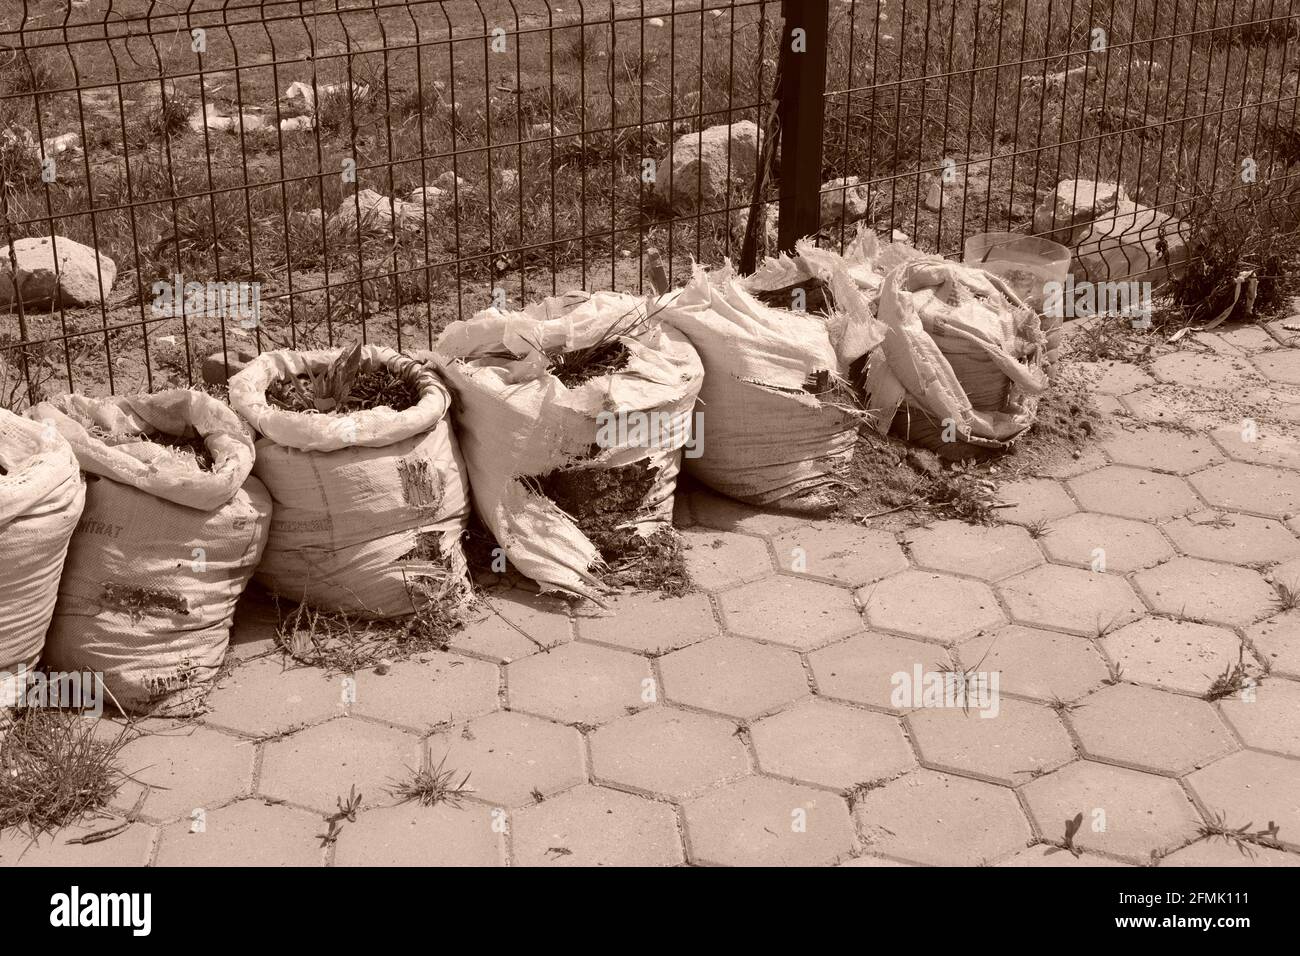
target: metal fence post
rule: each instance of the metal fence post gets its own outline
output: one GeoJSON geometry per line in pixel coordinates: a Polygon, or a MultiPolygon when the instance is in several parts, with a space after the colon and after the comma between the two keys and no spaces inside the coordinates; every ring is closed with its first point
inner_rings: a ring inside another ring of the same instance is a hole
{"type": "Polygon", "coordinates": [[[792,252],[797,239],[814,234],[819,230],[820,199],[829,0],[783,0],[783,29],[781,55],[781,85],[778,111],[781,131],[781,154],[778,231],[778,245],[781,251],[792,252]]]}

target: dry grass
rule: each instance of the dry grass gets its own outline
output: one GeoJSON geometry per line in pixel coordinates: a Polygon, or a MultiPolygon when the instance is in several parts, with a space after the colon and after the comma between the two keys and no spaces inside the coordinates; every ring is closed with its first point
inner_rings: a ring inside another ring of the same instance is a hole
{"type": "Polygon", "coordinates": [[[402,802],[414,801],[427,808],[442,803],[459,808],[464,795],[473,791],[469,786],[470,772],[466,773],[457,781],[458,771],[445,768],[445,757],[434,765],[430,748],[426,745],[422,752],[421,763],[418,768],[409,768],[410,777],[396,782],[389,790],[402,802]]]}
{"type": "Polygon", "coordinates": [[[96,733],[97,721],[73,711],[47,708],[26,708],[9,712],[0,711],[0,832],[12,828],[33,839],[74,823],[86,815],[105,807],[126,779],[118,764],[119,753],[129,739],[130,727],[125,723],[115,736],[96,733]]]}

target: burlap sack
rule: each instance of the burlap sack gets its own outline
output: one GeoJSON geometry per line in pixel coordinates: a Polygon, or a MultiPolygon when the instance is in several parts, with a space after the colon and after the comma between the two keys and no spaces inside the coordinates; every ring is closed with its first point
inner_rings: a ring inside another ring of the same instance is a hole
{"type": "Polygon", "coordinates": [[[881,290],[878,318],[886,329],[882,347],[872,352],[863,383],[875,428],[924,445],[949,458],[969,457],[1005,448],[1034,421],[1038,398],[1048,382],[1042,366],[1046,342],[1036,313],[1022,304],[1002,279],[985,271],[932,257],[905,264],[889,273],[881,290]]]}
{"type": "Polygon", "coordinates": [[[514,567],[549,591],[565,592],[600,600],[602,555],[573,519],[541,491],[540,479],[599,482],[593,472],[616,473],[645,486],[645,492],[620,511],[624,527],[645,538],[671,526],[674,493],[684,447],[691,439],[691,415],[704,373],[698,355],[681,334],[659,324],[660,303],[628,294],[572,292],[505,315],[492,309],[447,327],[432,353],[416,353],[438,367],[454,393],[458,431],[468,464],[476,509],[514,567]],[[552,373],[546,353],[565,352],[616,340],[628,349],[625,367],[569,387],[552,373]],[[653,423],[649,432],[637,432],[638,423],[653,423]]]}
{"type": "Polygon", "coordinates": [[[821,315],[768,307],[748,292],[727,267],[708,275],[701,267],[664,312],[664,323],[682,332],[700,352],[706,373],[699,397],[699,413],[703,429],[702,456],[687,461],[687,473],[723,494],[757,505],[821,512],[831,505],[830,492],[839,483],[838,473],[852,456],[859,424],[845,382],[849,365],[875,344],[867,309],[864,322],[832,340],[831,319],[821,315]]]}
{"type": "Polygon", "coordinates": [[[254,452],[251,434],[230,409],[211,396],[192,390],[173,390],[158,394],[94,399],[73,395],[35,406],[28,414],[53,425],[72,445],[86,474],[86,505],[72,541],[43,658],[54,670],[102,672],[108,698],[128,713],[180,716],[196,711],[224,659],[236,603],[260,557],[266,538],[272,502],[262,484],[250,475],[254,452]],[[102,432],[201,437],[214,462],[211,471],[203,471],[194,460],[149,441],[110,444],[97,435],[102,432]]]}
{"type": "Polygon", "coordinates": [[[383,363],[415,384],[420,397],[417,405],[402,411],[381,407],[343,415],[291,412],[268,405],[266,390],[282,377],[325,369],[342,350],[264,353],[229,381],[231,404],[263,437],[258,440],[254,473],[265,482],[275,502],[270,538],[256,578],[276,594],[326,610],[348,612],[379,619],[410,615],[429,599],[462,604],[469,588],[461,537],[469,517],[469,499],[464,467],[447,413],[451,397],[434,372],[388,348],[362,347],[363,369],[383,363]]]}
{"type": "Polygon", "coordinates": [[[70,540],[84,507],[85,489],[75,455],[66,440],[55,430],[0,408],[0,684],[17,673],[35,666],[40,656],[57,597],[60,578],[70,540]]]}

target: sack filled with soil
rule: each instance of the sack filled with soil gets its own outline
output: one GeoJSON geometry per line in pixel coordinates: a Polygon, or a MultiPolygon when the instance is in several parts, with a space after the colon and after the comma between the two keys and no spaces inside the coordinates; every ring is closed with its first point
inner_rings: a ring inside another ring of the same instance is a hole
{"type": "MultiPolygon", "coordinates": [[[[69,542],[84,507],[85,489],[77,460],[69,443],[54,429],[0,408],[0,686],[8,678],[37,666],[54,609],[69,542]]],[[[7,698],[0,687],[0,707],[7,698]]]]}
{"type": "Polygon", "coordinates": [[[685,335],[700,353],[706,374],[699,398],[699,417],[703,427],[702,455],[687,460],[687,473],[721,493],[756,505],[819,513],[834,506],[833,491],[841,484],[839,475],[852,454],[860,419],[848,381],[850,367],[879,340],[870,328],[870,309],[865,309],[861,323],[848,324],[839,313],[834,317],[767,306],[749,293],[728,267],[709,274],[700,267],[664,312],[664,323],[685,335]]]}
{"type": "Polygon", "coordinates": [[[508,314],[490,310],[446,327],[433,352],[421,354],[439,368],[455,395],[457,426],[469,469],[476,510],[514,567],[546,589],[597,599],[609,587],[630,586],[674,592],[687,587],[680,543],[671,527],[674,493],[684,448],[691,440],[691,416],[704,372],[698,356],[682,334],[659,324],[659,303],[629,294],[572,292],[508,314]]]}
{"type": "Polygon", "coordinates": [[[448,417],[450,395],[432,370],[387,348],[356,345],[340,350],[264,352],[229,381],[231,404],[260,435],[254,472],[265,483],[276,503],[269,541],[256,578],[277,595],[323,610],[374,619],[400,618],[431,606],[460,607],[468,596],[468,579],[461,539],[470,511],[464,467],[448,417]]]}
{"type": "Polygon", "coordinates": [[[98,398],[70,395],[35,406],[28,415],[51,424],[69,441],[86,476],[85,509],[71,541],[43,660],[53,670],[101,672],[109,699],[127,713],[181,716],[196,711],[224,660],[236,604],[258,562],[267,538],[272,501],[262,483],[250,475],[255,455],[251,433],[228,406],[203,392],[180,389],[149,395],[98,398]]]}
{"type": "Polygon", "coordinates": [[[1048,381],[1043,367],[1046,342],[1037,314],[1022,303],[1002,279],[988,272],[929,256],[893,270],[883,283],[877,315],[886,331],[882,347],[871,355],[862,386],[877,430],[923,445],[949,460],[980,458],[1005,451],[1034,421],[1038,400],[1048,381]]]}

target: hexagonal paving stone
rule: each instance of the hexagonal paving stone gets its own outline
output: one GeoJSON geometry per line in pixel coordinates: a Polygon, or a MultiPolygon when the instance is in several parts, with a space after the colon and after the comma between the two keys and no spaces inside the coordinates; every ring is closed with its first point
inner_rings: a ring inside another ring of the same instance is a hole
{"type": "Polygon", "coordinates": [[[857,591],[868,622],[873,627],[950,644],[1005,621],[996,599],[989,587],[982,583],[935,573],[908,571],[857,591]]]}
{"type": "Polygon", "coordinates": [[[709,598],[702,594],[690,594],[679,597],[665,597],[655,594],[632,593],[611,595],[607,600],[611,610],[604,612],[581,610],[576,617],[579,636],[584,640],[641,653],[656,655],[704,640],[718,633],[718,627],[709,598]]]}
{"type": "Polygon", "coordinates": [[[1024,624],[1057,629],[1085,636],[1094,636],[1108,628],[1121,625],[1135,619],[1145,610],[1127,583],[1121,577],[1055,565],[1047,565],[1002,582],[998,586],[1014,620],[1024,624]]]}
{"type": "Polygon", "coordinates": [[[1084,822],[1073,838],[1075,846],[1117,856],[1139,863],[1148,863],[1152,853],[1182,844],[1196,835],[1201,819],[1176,782],[1167,777],[1081,760],[1028,783],[1022,792],[1039,831],[1049,838],[1064,839],[1065,823],[1082,812],[1084,822]]]}
{"type": "Polygon", "coordinates": [[[768,536],[808,524],[810,519],[802,516],[765,511],[709,491],[702,490],[692,493],[690,502],[693,515],[699,524],[712,529],[768,536]]]}
{"type": "Polygon", "coordinates": [[[462,721],[497,709],[500,675],[497,665],[439,652],[430,652],[417,659],[395,663],[384,676],[372,669],[355,674],[355,701],[351,707],[352,713],[422,730],[450,721],[462,721]]]}
{"type": "Polygon", "coordinates": [[[1093,390],[1102,395],[1124,395],[1153,383],[1154,379],[1139,366],[1116,361],[1076,362],[1076,368],[1087,373],[1090,378],[1094,379],[1093,390]]]}
{"type": "Polygon", "coordinates": [[[755,723],[750,729],[761,772],[806,783],[844,790],[864,782],[890,778],[916,765],[897,718],[824,701],[809,700],[755,723]]]}
{"type": "Polygon", "coordinates": [[[140,867],[149,864],[155,841],[155,831],[153,827],[140,823],[133,824],[110,839],[75,845],[69,841],[111,828],[123,822],[115,817],[92,815],[77,823],[43,835],[35,840],[11,827],[0,833],[0,867],[51,867],[84,869],[103,867],[140,867]]]}
{"type": "Polygon", "coordinates": [[[352,823],[345,824],[336,844],[334,862],[338,866],[497,866],[504,863],[503,836],[493,830],[494,818],[492,808],[463,802],[457,807],[443,802],[430,807],[409,803],[365,811],[352,823]]]}
{"type": "Polygon", "coordinates": [[[726,629],[733,633],[802,650],[808,650],[849,635],[861,629],[861,619],[849,591],[826,584],[783,576],[739,587],[723,594],[719,597],[726,629]]]}
{"type": "Polygon", "coordinates": [[[1223,698],[1220,702],[1222,712],[1248,747],[1300,757],[1300,683],[1278,677],[1271,677],[1262,682],[1248,694],[1239,694],[1223,698]]]}
{"type": "Polygon", "coordinates": [[[1276,349],[1277,343],[1263,326],[1255,324],[1243,324],[1227,330],[1214,333],[1202,333],[1197,336],[1198,341],[1212,346],[1218,351],[1222,350],[1230,354],[1241,352],[1248,353],[1276,349]]]}
{"type": "Polygon", "coordinates": [[[999,867],[1043,867],[1047,868],[1064,867],[1120,867],[1133,865],[1088,853],[1081,853],[1077,857],[1071,852],[1060,847],[1047,844],[1037,844],[1014,854],[995,865],[999,867]]]}
{"type": "Polygon", "coordinates": [[[948,650],[940,646],[888,635],[866,633],[814,652],[808,656],[819,694],[867,705],[900,714],[909,708],[894,706],[895,674],[911,675],[918,666],[924,671],[941,671],[952,664],[948,650]]]}
{"type": "Polygon", "coordinates": [[[1300,554],[1300,541],[1281,523],[1273,519],[1229,512],[1201,511],[1170,522],[1162,528],[1182,552],[1192,557],[1242,564],[1273,563],[1300,554]]]}
{"type": "Polygon", "coordinates": [[[1257,650],[1269,664],[1274,675],[1294,679],[1300,679],[1300,610],[1293,610],[1270,618],[1251,627],[1245,634],[1257,650]]]}
{"type": "Polygon", "coordinates": [[[590,738],[593,780],[652,794],[678,799],[749,772],[749,763],[745,748],[736,732],[736,724],[726,719],[660,706],[611,722],[593,733],[590,738]]]}
{"type": "Polygon", "coordinates": [[[328,676],[319,668],[291,666],[276,658],[264,658],[241,665],[224,678],[207,698],[208,709],[204,722],[255,736],[271,736],[324,721],[346,710],[341,676],[328,676]]]}
{"type": "Polygon", "coordinates": [[[1300,867],[1300,855],[1256,845],[1248,845],[1241,848],[1226,839],[1216,838],[1206,838],[1163,857],[1159,863],[1159,867],[1300,867]]]}
{"type": "Polygon", "coordinates": [[[853,831],[845,801],[837,795],[764,777],[750,777],[710,792],[682,805],[689,857],[694,863],[751,866],[805,866],[825,864],[847,856],[854,848],[853,831]]]}
{"type": "Polygon", "coordinates": [[[723,636],[668,654],[660,662],[664,698],[687,706],[729,715],[743,720],[752,719],[809,694],[806,676],[798,656],[792,651],[730,636],[723,636]]]}
{"type": "Polygon", "coordinates": [[[1281,609],[1285,603],[1280,592],[1284,587],[1294,594],[1300,595],[1300,559],[1294,559],[1272,568],[1266,574],[1266,578],[1274,587],[1279,589],[1278,605],[1281,609]]]}
{"type": "Polygon", "coordinates": [[[1249,822],[1260,828],[1271,822],[1279,825],[1279,842],[1293,850],[1300,848],[1300,761],[1289,758],[1247,750],[1235,753],[1189,775],[1186,780],[1199,801],[1210,813],[1223,815],[1225,825],[1237,827],[1249,822]]]}
{"type": "Polygon", "coordinates": [[[1294,349],[1284,349],[1254,356],[1253,361],[1260,371],[1268,378],[1279,383],[1296,385],[1300,384],[1300,350],[1294,349]]]}
{"type": "Polygon", "coordinates": [[[268,805],[264,800],[249,799],[215,810],[205,812],[202,821],[185,819],[167,827],[162,831],[156,866],[189,866],[244,867],[251,866],[320,866],[324,862],[319,835],[327,829],[319,815],[285,806],[268,805]]]}
{"type": "Polygon", "coordinates": [[[1056,700],[1071,701],[1101,685],[1109,676],[1109,669],[1091,642],[1085,639],[1018,625],[1012,625],[989,634],[979,636],[957,646],[963,668],[979,672],[998,673],[999,691],[1051,702],[1056,700]]]}
{"type": "Polygon", "coordinates": [[[1124,573],[1154,565],[1175,555],[1173,548],[1153,524],[1123,518],[1086,512],[1072,515],[1051,522],[1038,542],[1053,561],[1092,569],[1095,561],[1097,571],[1124,573]]]}
{"type": "Polygon", "coordinates": [[[1227,425],[1214,430],[1211,435],[1229,457],[1242,462],[1300,469],[1300,440],[1279,430],[1273,425],[1256,423],[1252,419],[1248,425],[1227,425]]]}
{"type": "Polygon", "coordinates": [[[849,525],[823,523],[816,526],[799,529],[781,534],[772,541],[779,569],[801,576],[831,581],[852,586],[862,585],[905,569],[907,561],[893,534],[849,525]]]}
{"type": "Polygon", "coordinates": [[[1029,569],[1043,562],[1043,556],[1026,530],[1016,525],[983,526],[951,519],[909,532],[911,556],[919,567],[936,571],[958,573],[993,581],[1029,569]]]}
{"type": "Polygon", "coordinates": [[[1070,487],[1086,510],[1146,521],[1154,521],[1195,510],[1203,506],[1182,478],[1125,466],[1113,465],[1069,480],[1070,487]]]}
{"type": "Polygon", "coordinates": [[[1300,483],[1295,472],[1231,461],[1192,476],[1188,479],[1199,493],[1212,505],[1223,508],[1282,518],[1288,517],[1300,510],[1300,483]]]}
{"type": "Polygon", "coordinates": [[[1056,715],[1050,708],[1007,698],[995,698],[992,707],[986,709],[954,707],[925,708],[911,712],[906,720],[923,765],[937,770],[957,772],[1010,786],[1015,786],[1062,765],[1075,757],[1074,747],[1056,715]]]}
{"type": "Polygon", "coordinates": [[[435,764],[445,760],[445,767],[455,771],[458,779],[466,773],[470,774],[468,787],[476,799],[509,808],[533,802],[533,790],[548,796],[586,781],[581,736],[577,730],[536,717],[505,711],[500,711],[471,721],[461,729],[451,729],[428,738],[429,754],[435,764]]]}
{"type": "Polygon", "coordinates": [[[1199,696],[1208,690],[1216,676],[1238,663],[1241,644],[1235,634],[1222,628],[1198,623],[1147,617],[1107,635],[1101,640],[1105,651],[1120,669],[1123,679],[1199,696]]]}
{"type": "Polygon", "coordinates": [[[864,794],[855,803],[854,817],[866,851],[938,866],[970,866],[996,859],[1026,844],[1033,835],[1012,790],[983,782],[920,769],[864,794]]]}
{"type": "Polygon", "coordinates": [[[998,497],[1011,508],[999,509],[999,517],[1005,521],[1025,525],[1033,525],[1073,513],[1079,509],[1061,483],[1055,479],[1035,478],[1005,483],[998,488],[998,497]]]}
{"type": "Polygon", "coordinates": [[[1276,604],[1276,591],[1256,571],[1192,558],[1176,558],[1158,567],[1138,572],[1134,577],[1135,586],[1157,612],[1204,622],[1243,626],[1265,617],[1276,604]]]}
{"type": "Polygon", "coordinates": [[[514,813],[512,824],[513,847],[516,866],[673,866],[683,862],[684,856],[675,813],[669,805],[601,787],[585,785],[514,813]]]}
{"type": "Polygon", "coordinates": [[[684,558],[692,581],[699,588],[715,591],[764,577],[773,572],[772,561],[765,541],[750,536],[730,532],[696,528],[682,533],[688,547],[684,558]]]}
{"type": "Polygon", "coordinates": [[[568,607],[561,599],[515,589],[507,591],[494,591],[481,598],[481,607],[475,620],[453,634],[449,645],[466,653],[496,662],[507,662],[532,655],[547,647],[552,647],[572,640],[573,636],[568,607]]]}
{"type": "Polygon", "coordinates": [[[326,813],[335,812],[339,797],[347,797],[353,785],[367,808],[391,800],[389,791],[396,781],[408,777],[411,768],[419,766],[420,744],[414,736],[395,729],[352,719],[342,719],[314,727],[265,746],[258,790],[261,794],[326,813]]]}
{"type": "Polygon", "coordinates": [[[860,856],[836,864],[836,868],[879,868],[910,867],[915,864],[906,863],[873,856],[860,856]]]}
{"type": "Polygon", "coordinates": [[[1146,426],[1119,431],[1102,442],[1103,448],[1115,464],[1155,470],[1184,475],[1224,461],[1224,456],[1207,437],[1174,429],[1146,426]]]}
{"type": "Polygon", "coordinates": [[[1234,387],[1243,380],[1259,377],[1254,369],[1245,359],[1183,351],[1177,351],[1160,356],[1152,362],[1151,369],[1157,381],[1200,389],[1206,388],[1219,389],[1234,387]]]}
{"type": "Polygon", "coordinates": [[[1120,684],[1103,688],[1078,702],[1066,715],[1088,757],[1136,768],[1180,776],[1239,748],[1237,743],[1209,703],[1187,696],[1128,684],[1120,684]]]}
{"type": "Polygon", "coordinates": [[[506,665],[507,697],[513,709],[552,718],[563,723],[598,724],[644,706],[658,696],[656,691],[648,701],[643,695],[655,690],[648,661],[633,654],[582,643],[571,644],[506,665]]]}
{"type": "Polygon", "coordinates": [[[130,741],[121,749],[118,764],[131,779],[126,781],[111,802],[113,807],[126,811],[132,810],[145,785],[152,787],[143,807],[143,815],[152,820],[167,821],[189,816],[195,808],[213,809],[249,792],[252,785],[254,744],[201,726],[183,726],[171,730],[143,735],[130,741]]]}

